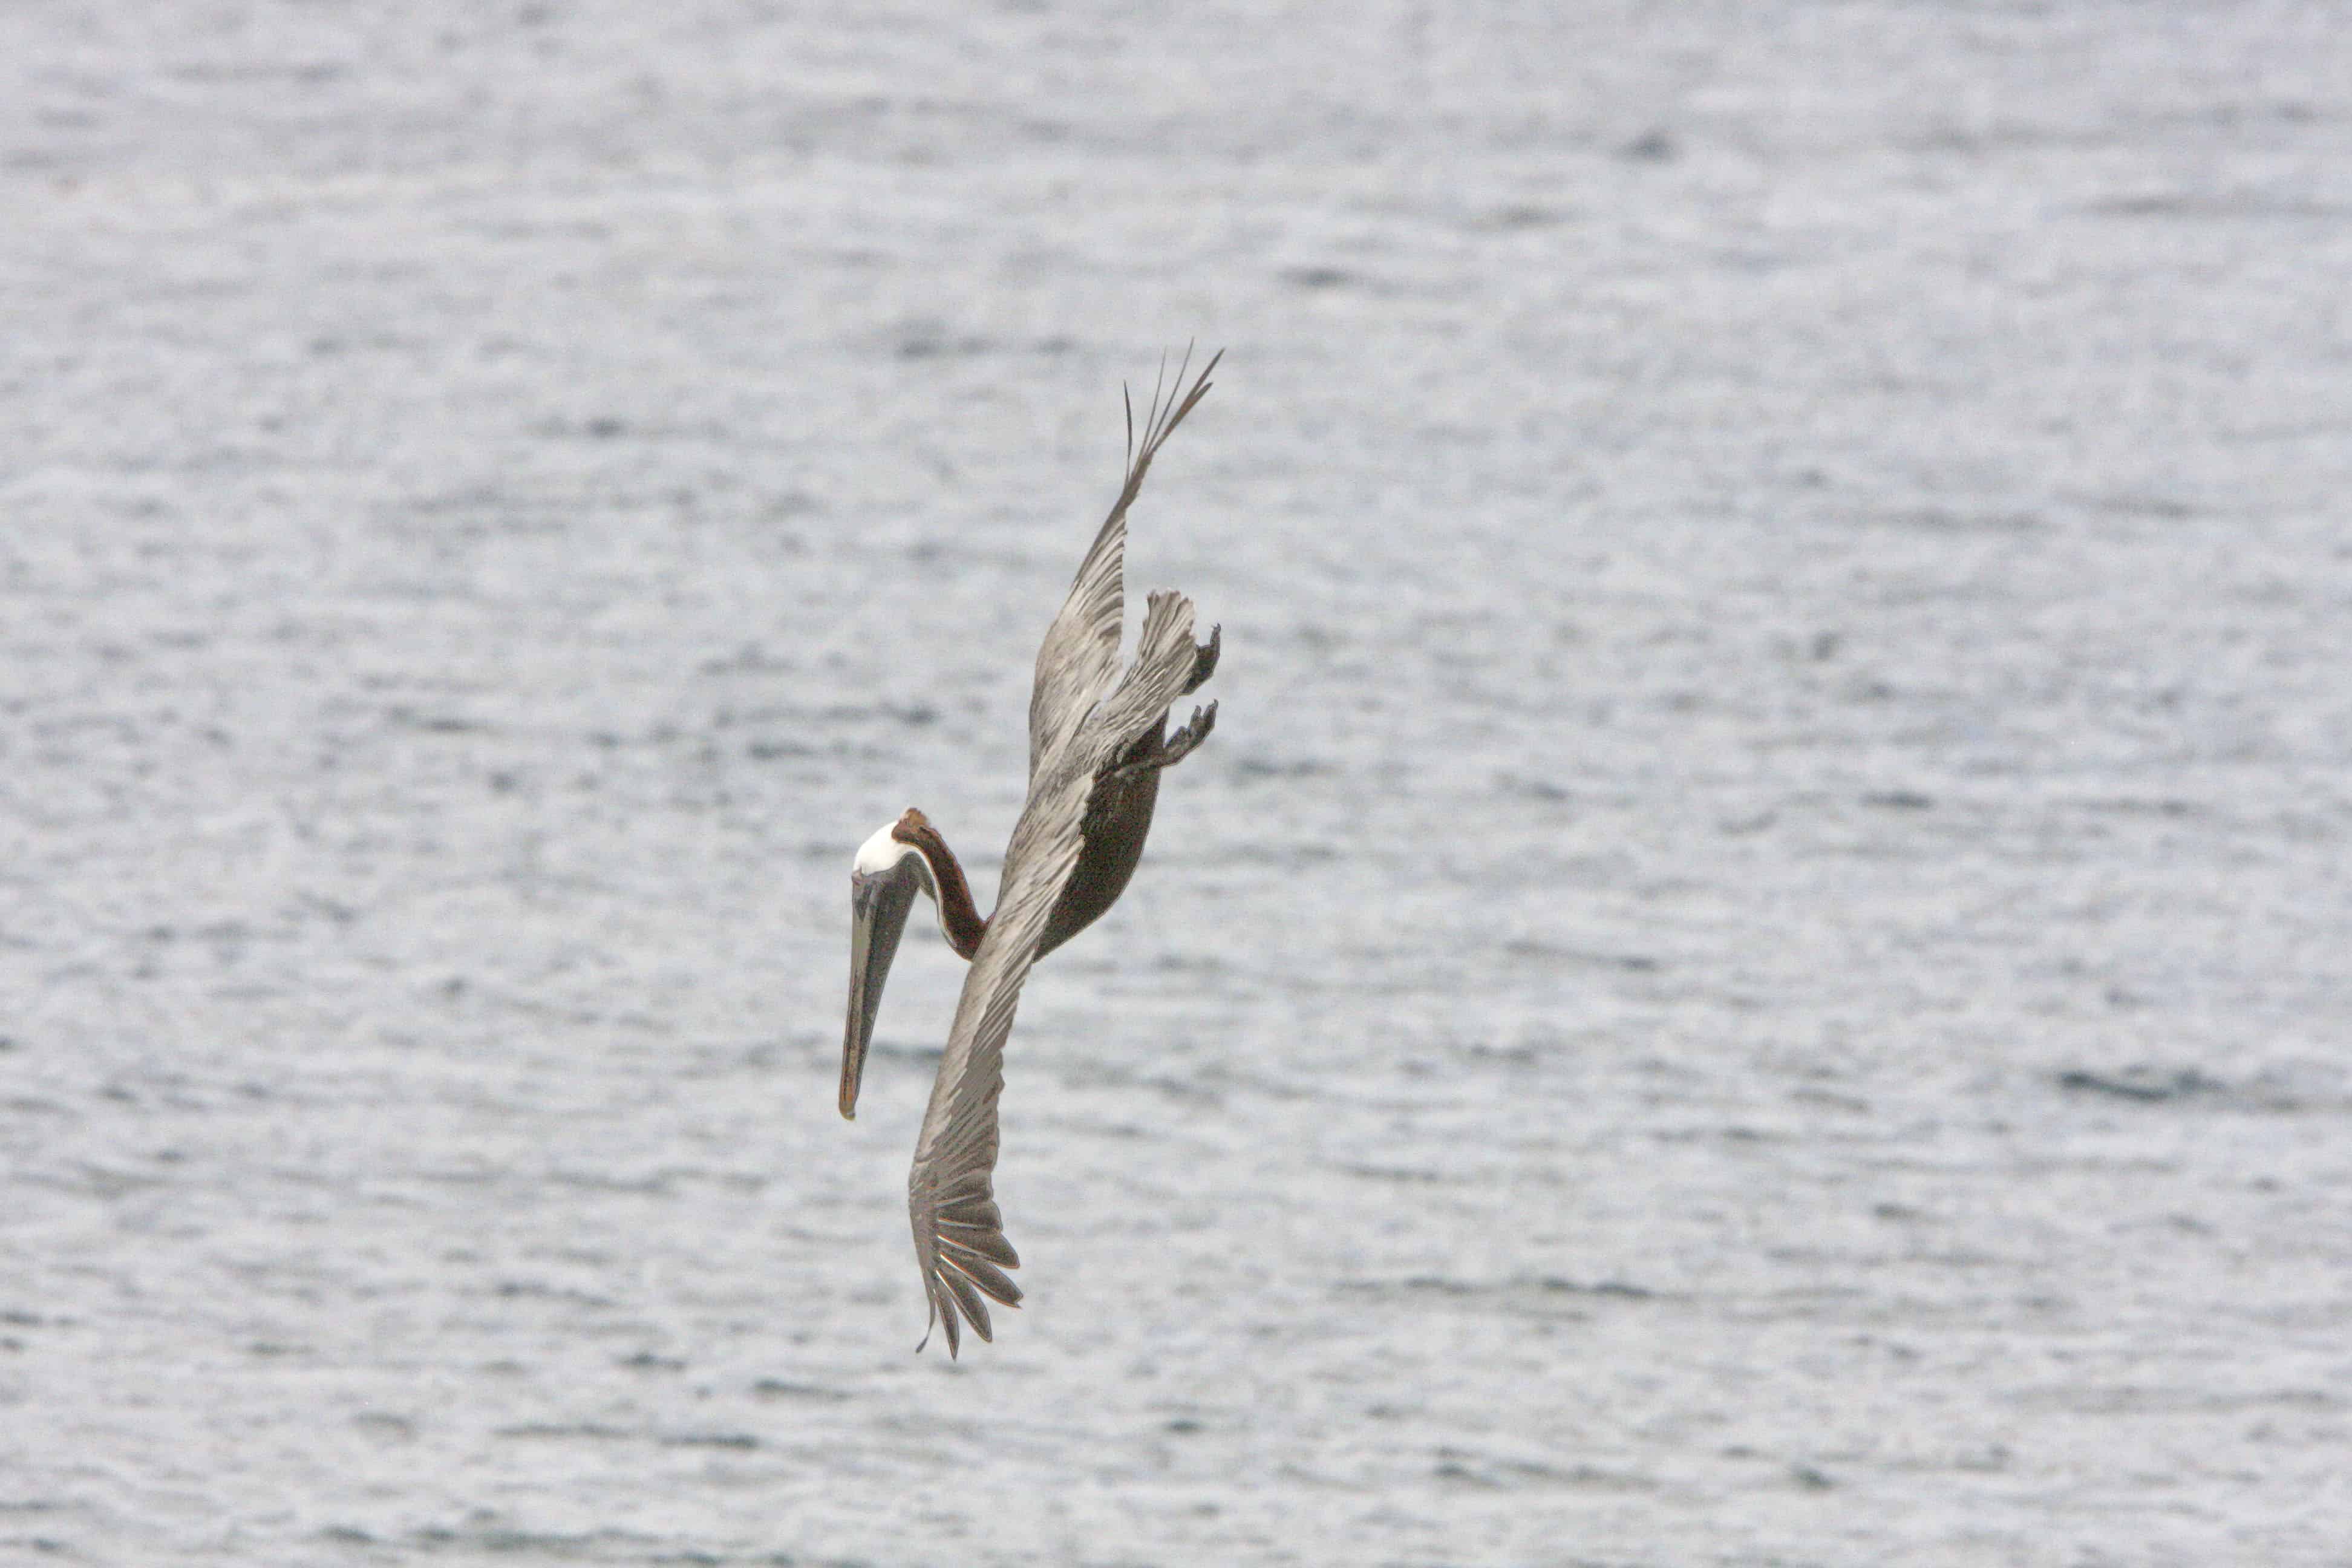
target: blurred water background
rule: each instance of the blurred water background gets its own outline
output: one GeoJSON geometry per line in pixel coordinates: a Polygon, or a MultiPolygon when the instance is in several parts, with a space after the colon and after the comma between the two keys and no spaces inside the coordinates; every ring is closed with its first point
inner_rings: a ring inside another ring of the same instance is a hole
{"type": "Polygon", "coordinates": [[[2329,6],[1927,4],[860,8],[432,0],[417,5],[26,4],[0,16],[0,1560],[79,1563],[1337,1564],[2329,1563],[2352,1553],[2352,37],[2329,6]],[[857,1123],[833,1110],[853,847],[908,804],[935,816],[989,898],[1022,788],[1029,660],[1118,477],[1119,387],[1191,338],[1229,357],[1136,513],[1130,585],[1183,587],[1225,631],[1215,739],[1171,777],[1143,873],[1108,920],[1035,973],[1013,1044],[999,1188],[1031,1297],[988,1346],[924,1353],[903,1175],[961,969],[925,927],[899,962],[857,1123]]]}

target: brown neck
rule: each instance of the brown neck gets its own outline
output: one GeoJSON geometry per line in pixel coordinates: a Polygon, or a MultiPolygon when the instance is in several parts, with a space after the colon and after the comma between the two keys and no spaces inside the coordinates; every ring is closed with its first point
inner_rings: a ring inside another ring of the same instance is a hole
{"type": "Polygon", "coordinates": [[[955,952],[969,962],[975,956],[988,921],[979,914],[961,868],[941,836],[920,812],[910,807],[892,830],[893,840],[913,846],[924,858],[935,883],[942,928],[955,952]]]}

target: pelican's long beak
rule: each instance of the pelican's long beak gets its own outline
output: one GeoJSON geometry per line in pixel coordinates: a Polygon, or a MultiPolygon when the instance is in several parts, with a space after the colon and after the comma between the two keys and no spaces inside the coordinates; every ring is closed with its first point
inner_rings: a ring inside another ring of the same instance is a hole
{"type": "Polygon", "coordinates": [[[865,1060],[887,975],[921,880],[910,857],[886,871],[868,875],[853,872],[850,982],[839,1097],[839,1110],[845,1119],[854,1119],[865,1060]]]}

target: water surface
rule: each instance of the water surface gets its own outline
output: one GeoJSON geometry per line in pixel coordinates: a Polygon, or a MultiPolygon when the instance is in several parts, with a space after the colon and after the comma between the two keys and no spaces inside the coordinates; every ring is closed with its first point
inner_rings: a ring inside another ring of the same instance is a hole
{"type": "Polygon", "coordinates": [[[295,5],[21,7],[0,24],[6,421],[0,474],[0,1556],[87,1563],[2325,1563],[2350,1539],[2352,754],[2351,46],[2325,9],[1915,5],[979,11],[963,17],[441,2],[364,17],[295,5]],[[1133,585],[1185,588],[1225,630],[1217,735],[1169,780],[1147,865],[1113,914],[1036,973],[1012,1046],[1000,1189],[1030,1300],[959,1364],[926,1352],[902,1181],[961,967],[928,935],[899,960],[857,1123],[834,1113],[850,854],[875,825],[920,805],[991,889],[1022,790],[1028,663],[1118,471],[1118,385],[1193,336],[1229,358],[1135,516],[1133,585]]]}

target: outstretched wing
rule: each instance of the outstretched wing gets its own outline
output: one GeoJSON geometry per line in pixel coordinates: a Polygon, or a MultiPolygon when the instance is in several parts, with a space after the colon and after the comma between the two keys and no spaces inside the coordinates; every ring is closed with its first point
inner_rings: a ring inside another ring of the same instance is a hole
{"type": "Polygon", "coordinates": [[[1140,447],[1136,446],[1130,400],[1127,405],[1129,466],[1122,490],[1081,563],[1065,604],[1049,627],[1037,657],[1030,714],[1030,778],[1034,786],[1045,761],[1108,687],[1117,669],[1124,616],[1123,571],[1127,514],[1160,446],[1210,389],[1209,377],[1223,356],[1220,350],[1180,398],[1190,358],[1189,348],[1162,404],[1160,384],[1156,382],[1140,447]]]}
{"type": "Polygon", "coordinates": [[[909,1179],[910,1220],[932,1320],[943,1323],[950,1356],[959,1351],[959,1313],[985,1342],[992,1338],[985,1299],[1017,1307],[1022,1293],[1006,1272],[1018,1265],[992,1191],[999,1144],[997,1105],[1003,1088],[1003,1055],[1025,980],[1054,905],[1074,873],[1082,843],[1081,825],[1097,772],[1181,696],[1195,663],[1191,601],[1177,594],[1152,595],[1135,662],[1115,689],[1052,755],[1033,790],[1008,847],[998,904],[970,968],[922,1127],[909,1179]]]}

